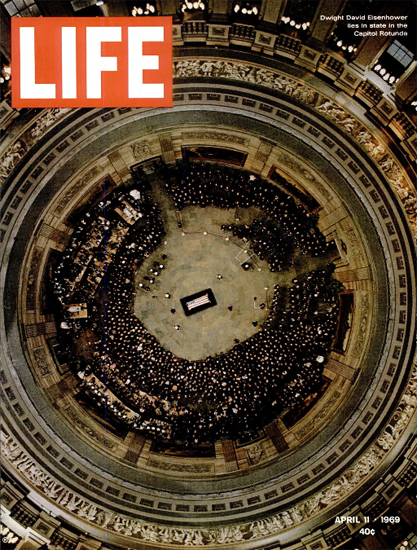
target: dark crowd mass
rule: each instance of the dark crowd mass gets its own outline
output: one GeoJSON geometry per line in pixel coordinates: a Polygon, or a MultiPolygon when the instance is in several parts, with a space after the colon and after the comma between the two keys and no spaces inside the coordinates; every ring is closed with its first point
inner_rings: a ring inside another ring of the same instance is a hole
{"type": "MultiPolygon", "coordinates": [[[[81,380],[81,389],[103,409],[131,429],[160,440],[191,446],[211,443],[222,437],[248,440],[282,411],[298,407],[323,384],[322,371],[338,325],[340,283],[333,278],[334,265],[312,272],[294,282],[290,288],[280,288],[276,285],[268,316],[257,332],[244,342],[237,342],[230,351],[196,361],[183,359],[164,349],[133,312],[136,272],[146,258],[158,249],[164,238],[164,229],[158,205],[152,200],[149,182],[144,174],[133,190],[120,190],[106,198],[83,218],[54,273],[53,284],[60,306],[61,338],[76,343],[88,332],[91,352],[73,362],[81,380]]],[[[176,208],[215,206],[222,209],[258,207],[266,218],[245,226],[223,226],[223,230],[250,242],[255,253],[268,261],[272,271],[284,270],[290,265],[296,248],[304,255],[321,256],[326,254],[327,243],[316,225],[318,219],[271,183],[246,172],[219,165],[179,163],[175,168],[160,166],[157,177],[164,182],[176,208]]],[[[173,261],[167,253],[155,260],[155,271],[168,268],[173,261]]],[[[144,289],[151,299],[151,283],[146,282],[144,289]]]]}

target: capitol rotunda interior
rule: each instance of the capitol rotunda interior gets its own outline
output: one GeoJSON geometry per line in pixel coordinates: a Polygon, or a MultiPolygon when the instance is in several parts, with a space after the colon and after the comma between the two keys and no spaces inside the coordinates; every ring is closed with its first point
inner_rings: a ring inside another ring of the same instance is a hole
{"type": "Polygon", "coordinates": [[[417,548],[416,520],[417,435],[416,303],[416,199],[417,115],[416,7],[413,1],[292,0],[106,1],[1,0],[1,281],[1,540],[6,550],[153,550],[194,548],[212,550],[403,550],[417,548]],[[173,108],[17,109],[11,107],[10,22],[12,17],[173,16],[173,108]],[[346,21],[367,15],[406,18],[408,31],[393,36],[355,36],[346,21]]]}

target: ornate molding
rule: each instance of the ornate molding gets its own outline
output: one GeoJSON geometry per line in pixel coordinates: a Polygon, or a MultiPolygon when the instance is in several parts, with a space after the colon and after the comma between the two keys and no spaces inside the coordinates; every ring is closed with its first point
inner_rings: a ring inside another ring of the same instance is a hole
{"type": "Polygon", "coordinates": [[[55,215],[60,216],[65,209],[70,203],[74,197],[78,196],[79,192],[86,187],[89,182],[96,176],[100,173],[98,166],[94,166],[85,173],[81,178],[77,180],[63,196],[55,207],[54,212],[55,215]]]}
{"type": "Polygon", "coordinates": [[[239,136],[218,132],[212,131],[198,131],[200,132],[192,131],[182,133],[184,141],[188,139],[195,140],[207,140],[215,142],[226,142],[233,143],[241,145],[245,145],[248,141],[244,138],[239,136]]]}
{"type": "Polygon", "coordinates": [[[306,437],[310,436],[314,429],[316,429],[319,424],[321,424],[324,419],[329,416],[334,407],[337,403],[341,397],[341,393],[336,390],[331,396],[327,403],[325,407],[321,408],[321,410],[314,417],[311,421],[310,421],[297,432],[295,434],[300,441],[306,437]]]}
{"type": "Polygon", "coordinates": [[[0,183],[3,184],[23,157],[36,142],[39,141],[46,131],[72,109],[66,108],[61,109],[57,108],[45,109],[39,117],[35,119],[33,124],[22,133],[8,148],[3,155],[0,163],[2,170],[0,177],[0,183]]]}
{"type": "Polygon", "coordinates": [[[375,162],[403,204],[411,222],[415,225],[417,215],[416,211],[417,201],[416,191],[401,166],[378,138],[369,131],[360,120],[346,109],[341,107],[328,97],[300,81],[279,72],[240,62],[227,61],[212,59],[193,59],[193,60],[174,61],[174,76],[180,78],[194,77],[225,78],[254,84],[278,91],[295,99],[312,108],[338,126],[341,130],[352,138],[375,162]]]}
{"type": "MultiPolygon", "coordinates": [[[[386,180],[399,197],[412,224],[416,224],[417,212],[417,198],[416,191],[405,172],[400,165],[388,150],[374,134],[356,117],[346,109],[341,107],[328,97],[300,81],[279,72],[240,62],[226,61],[215,59],[195,59],[191,60],[178,60],[174,62],[174,76],[179,78],[196,77],[223,78],[242,81],[279,91],[305,104],[324,116],[337,126],[348,135],[372,158],[384,175],[386,180]]],[[[41,115],[30,128],[26,129],[8,148],[3,155],[0,164],[2,168],[0,183],[4,182],[29,150],[31,146],[39,140],[49,128],[53,126],[61,117],[68,113],[71,109],[55,109],[43,110],[41,115]]],[[[139,155],[139,160],[143,159],[144,151],[134,149],[136,144],[132,146],[133,156],[139,155]]]]}
{"type": "Polygon", "coordinates": [[[332,197],[330,192],[322,185],[308,169],[303,166],[298,162],[287,154],[283,154],[279,157],[278,161],[289,167],[295,172],[299,174],[307,181],[315,187],[326,200],[330,201],[332,197]]]}
{"type": "Polygon", "coordinates": [[[65,413],[78,428],[87,435],[100,444],[110,450],[114,450],[118,445],[114,442],[110,441],[109,438],[102,435],[98,433],[89,426],[75,411],[72,407],[68,407],[65,411],[65,413]]]}
{"type": "Polygon", "coordinates": [[[178,464],[166,461],[166,462],[153,459],[149,459],[148,466],[166,471],[180,472],[184,472],[192,474],[211,473],[213,472],[213,464],[178,464]]]}
{"type": "Polygon", "coordinates": [[[365,341],[366,331],[369,313],[369,297],[367,293],[363,292],[361,294],[360,310],[359,317],[360,320],[359,325],[360,330],[357,336],[355,341],[356,343],[352,353],[355,357],[360,357],[363,350],[363,346],[365,341]]]}
{"type": "Polygon", "coordinates": [[[324,510],[341,502],[361,484],[380,464],[404,431],[415,412],[417,404],[417,369],[415,367],[406,390],[394,414],[382,434],[357,461],[329,485],[306,500],[286,510],[267,518],[248,523],[211,529],[170,528],[140,521],[106,510],[76,495],[57,482],[36,463],[13,439],[9,434],[1,432],[2,451],[4,458],[21,474],[26,478],[27,482],[34,486],[48,498],[69,512],[98,527],[105,528],[119,534],[136,538],[140,540],[171,545],[196,546],[208,546],[222,544],[230,544],[242,541],[253,540],[276,534],[286,529],[291,528],[319,514],[324,510]]]}
{"type": "Polygon", "coordinates": [[[137,142],[135,143],[130,146],[132,151],[133,157],[138,161],[142,160],[151,154],[151,150],[150,148],[149,141],[147,140],[142,140],[144,141],[137,142]]]}

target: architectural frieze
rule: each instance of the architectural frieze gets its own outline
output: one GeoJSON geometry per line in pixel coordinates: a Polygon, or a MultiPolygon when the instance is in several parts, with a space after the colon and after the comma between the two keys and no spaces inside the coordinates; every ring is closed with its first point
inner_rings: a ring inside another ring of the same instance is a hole
{"type": "Polygon", "coordinates": [[[353,114],[333,101],[328,97],[302,82],[279,72],[251,65],[241,62],[226,61],[213,59],[193,59],[193,60],[174,61],[174,76],[180,78],[193,78],[197,77],[212,78],[224,78],[253,84],[275,90],[305,104],[324,116],[354,140],[378,166],[383,173],[387,181],[398,195],[412,223],[416,222],[416,208],[417,202],[416,191],[398,162],[376,136],[353,114]]]}
{"type": "MultiPolygon", "coordinates": [[[[402,202],[411,222],[415,225],[417,200],[416,191],[406,174],[398,162],[376,135],[369,130],[358,118],[346,109],[341,107],[330,98],[301,81],[276,71],[240,62],[211,59],[194,59],[192,60],[178,60],[174,62],[174,76],[178,78],[192,78],[196,77],[213,78],[223,78],[245,82],[275,90],[303,103],[328,119],[354,140],[378,166],[385,178],[402,202]]],[[[0,177],[0,184],[4,183],[31,147],[56,123],[72,109],[52,109],[46,110],[6,149],[1,160],[2,173],[0,177]]],[[[132,146],[133,155],[139,160],[148,153],[149,145],[144,142],[132,146]]],[[[226,136],[223,140],[239,143],[239,137],[226,136]]]]}
{"type": "Polygon", "coordinates": [[[28,483],[35,487],[51,500],[80,519],[122,535],[136,538],[142,541],[155,542],[166,545],[181,544],[185,546],[206,547],[222,544],[230,544],[274,535],[310,519],[342,501],[360,485],[382,462],[405,430],[415,412],[417,404],[417,368],[414,368],[407,387],[389,423],[379,437],[358,460],[333,482],[307,499],[286,510],[264,519],[242,524],[211,529],[174,528],[161,526],[136,520],[102,508],[73,493],[55,480],[47,473],[13,440],[12,436],[4,432],[1,433],[2,451],[3,455],[19,473],[25,477],[28,483]]]}
{"type": "Polygon", "coordinates": [[[65,115],[69,113],[73,109],[65,108],[54,108],[50,109],[45,109],[23,132],[6,150],[2,157],[0,164],[2,168],[0,176],[0,185],[2,185],[6,180],[31,147],[37,143],[47,131],[65,115]]]}

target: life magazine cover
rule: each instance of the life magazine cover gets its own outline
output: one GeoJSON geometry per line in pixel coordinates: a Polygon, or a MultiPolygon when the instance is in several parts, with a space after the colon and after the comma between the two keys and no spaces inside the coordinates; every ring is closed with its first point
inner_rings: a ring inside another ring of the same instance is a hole
{"type": "Polygon", "coordinates": [[[1,548],[7,550],[409,550],[417,548],[416,329],[416,172],[417,136],[416,5],[414,1],[348,0],[1,0],[1,215],[0,328],[1,366],[1,548]]]}

